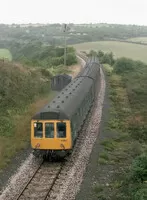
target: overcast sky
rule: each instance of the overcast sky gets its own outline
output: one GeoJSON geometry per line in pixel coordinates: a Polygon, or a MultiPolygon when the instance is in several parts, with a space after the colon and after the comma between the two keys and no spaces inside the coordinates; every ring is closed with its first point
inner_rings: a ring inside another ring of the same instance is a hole
{"type": "Polygon", "coordinates": [[[88,0],[29,0],[2,0],[0,3],[0,23],[9,23],[7,24],[14,23],[104,23],[111,23],[128,24],[132,24],[147,25],[147,0],[88,0]]]}

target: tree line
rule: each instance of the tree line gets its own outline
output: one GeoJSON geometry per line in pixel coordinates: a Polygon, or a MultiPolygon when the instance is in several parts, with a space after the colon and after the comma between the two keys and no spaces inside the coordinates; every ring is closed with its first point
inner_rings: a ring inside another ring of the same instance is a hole
{"type": "MultiPolygon", "coordinates": [[[[12,55],[13,59],[13,61],[17,61],[27,65],[34,66],[47,67],[63,65],[64,63],[64,48],[62,47],[49,45],[45,45],[41,42],[36,42],[36,41],[29,43],[21,44],[23,43],[12,41],[14,42],[6,42],[3,47],[9,49],[12,55]]],[[[73,47],[67,47],[67,54],[66,61],[67,65],[71,65],[77,63],[77,60],[75,50],[73,47]]]]}

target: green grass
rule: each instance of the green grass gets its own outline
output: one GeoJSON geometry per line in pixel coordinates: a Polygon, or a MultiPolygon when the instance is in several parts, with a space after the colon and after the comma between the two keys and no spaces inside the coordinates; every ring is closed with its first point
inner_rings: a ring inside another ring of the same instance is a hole
{"type": "Polygon", "coordinates": [[[5,58],[9,60],[10,62],[12,60],[12,56],[10,51],[7,49],[0,49],[0,58],[5,58]]]}
{"type": "Polygon", "coordinates": [[[50,101],[54,98],[53,97],[58,93],[54,92],[50,92],[48,96],[40,97],[39,97],[31,104],[25,107],[22,113],[15,113],[13,116],[13,127],[14,131],[10,134],[12,134],[12,136],[10,136],[5,133],[4,137],[0,135],[0,171],[10,163],[12,157],[14,157],[16,153],[20,151],[22,149],[26,148],[30,141],[30,120],[33,115],[45,105],[50,101]]]}
{"type": "Polygon", "coordinates": [[[133,37],[135,38],[130,38],[126,40],[128,41],[137,42],[146,43],[147,45],[147,37],[133,37]]]}
{"type": "Polygon", "coordinates": [[[113,151],[116,147],[116,144],[114,140],[110,139],[106,139],[102,141],[101,144],[102,145],[104,146],[105,150],[109,151],[113,151]]]}
{"type": "MultiPolygon", "coordinates": [[[[104,148],[105,151],[100,154],[99,168],[102,164],[104,177],[107,174],[109,174],[106,179],[109,184],[110,183],[108,188],[105,189],[99,194],[104,195],[108,192],[109,199],[130,200],[147,200],[147,185],[146,187],[147,173],[146,169],[147,167],[147,158],[146,154],[147,150],[147,139],[146,135],[147,131],[147,117],[146,112],[147,108],[146,99],[146,91],[147,81],[146,77],[147,71],[147,67],[142,62],[138,68],[139,62],[137,66],[126,73],[125,72],[115,74],[115,71],[108,65],[104,65],[105,71],[107,75],[109,86],[109,97],[111,106],[109,116],[109,120],[107,125],[114,137],[103,140],[101,144],[104,148]],[[108,166],[111,165],[111,168],[108,166]]],[[[103,180],[99,180],[97,181],[103,183],[103,180]]]]}
{"type": "MultiPolygon", "coordinates": [[[[0,93],[0,154],[0,171],[4,169],[10,162],[13,156],[22,149],[26,148],[30,141],[30,121],[32,116],[57,95],[57,92],[51,91],[50,88],[50,84],[51,72],[47,69],[41,68],[36,68],[24,66],[20,64],[15,64],[11,62],[4,62],[0,59],[0,85],[2,85],[0,93]]],[[[67,71],[70,72],[64,67],[59,66],[55,71],[55,73],[52,69],[52,73],[55,74],[60,71],[60,73],[67,71]]]]}
{"type": "Polygon", "coordinates": [[[109,156],[107,151],[104,151],[100,153],[99,156],[100,158],[105,160],[106,161],[110,160],[109,159],[109,156]]]}
{"type": "Polygon", "coordinates": [[[147,58],[146,54],[147,50],[147,46],[143,45],[129,43],[114,41],[100,41],[96,42],[92,42],[76,44],[75,43],[74,48],[79,51],[84,51],[88,52],[91,50],[97,50],[95,51],[101,50],[105,52],[110,52],[111,50],[114,54],[115,58],[124,57],[130,58],[134,60],[140,60],[146,63],[147,63],[147,58]]]}
{"type": "Polygon", "coordinates": [[[93,186],[93,191],[94,189],[95,193],[99,193],[103,191],[104,186],[97,183],[93,186]]]}

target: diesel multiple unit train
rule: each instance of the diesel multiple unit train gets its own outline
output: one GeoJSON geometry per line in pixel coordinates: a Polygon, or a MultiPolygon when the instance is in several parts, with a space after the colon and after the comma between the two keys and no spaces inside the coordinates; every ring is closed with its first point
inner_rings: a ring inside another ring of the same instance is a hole
{"type": "Polygon", "coordinates": [[[100,78],[100,63],[96,57],[92,57],[87,60],[86,65],[76,78],[75,78],[48,104],[39,112],[32,118],[31,123],[31,144],[35,154],[48,155],[55,155],[63,158],[66,154],[72,150],[74,145],[80,129],[94,101],[95,95],[98,89],[97,88],[100,78]]]}

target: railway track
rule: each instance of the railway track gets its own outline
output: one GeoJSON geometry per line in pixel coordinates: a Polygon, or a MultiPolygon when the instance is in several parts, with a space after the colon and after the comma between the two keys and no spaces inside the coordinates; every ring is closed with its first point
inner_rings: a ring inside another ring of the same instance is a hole
{"type": "Polygon", "coordinates": [[[54,185],[56,180],[57,180],[60,173],[64,164],[64,162],[59,162],[61,163],[56,162],[56,163],[47,162],[43,161],[38,167],[30,179],[19,194],[16,198],[16,200],[45,200],[49,198],[50,194],[51,191],[54,185]]]}
{"type": "Polygon", "coordinates": [[[84,53],[78,52],[76,53],[77,57],[78,57],[83,60],[86,65],[86,62],[88,58],[87,57],[84,53]]]}
{"type": "MultiPolygon", "coordinates": [[[[42,161],[39,165],[23,188],[15,199],[16,200],[45,200],[54,199],[54,198],[57,194],[56,190],[55,193],[56,194],[52,194],[55,192],[53,191],[52,190],[58,178],[63,167],[65,163],[66,162],[57,162],[55,163],[42,161]]],[[[78,54],[79,57],[85,62],[86,62],[87,57],[82,54],[78,54]]],[[[66,174],[66,172],[64,172],[63,175],[64,177],[66,174]]],[[[56,184],[59,185],[60,185],[60,183],[56,184]]]]}
{"type": "MultiPolygon", "coordinates": [[[[25,184],[24,188],[21,186],[19,190],[17,189],[14,194],[12,190],[11,196],[5,195],[5,198],[2,198],[2,200],[61,200],[65,200],[74,199],[76,194],[79,189],[89,156],[92,150],[92,147],[96,139],[98,134],[98,130],[101,119],[104,95],[105,91],[105,84],[104,75],[101,69],[101,82],[98,87],[98,92],[100,89],[100,93],[96,98],[94,104],[91,109],[81,130],[78,137],[74,148],[72,153],[65,162],[51,163],[43,161],[38,164],[37,167],[31,175],[27,183],[20,183],[20,185],[25,184]]],[[[28,167],[31,171],[32,166],[28,167]]],[[[25,174],[22,175],[25,176],[25,174]]],[[[17,187],[17,185],[14,186],[17,187]]],[[[19,182],[18,185],[19,187],[19,182]]]]}

